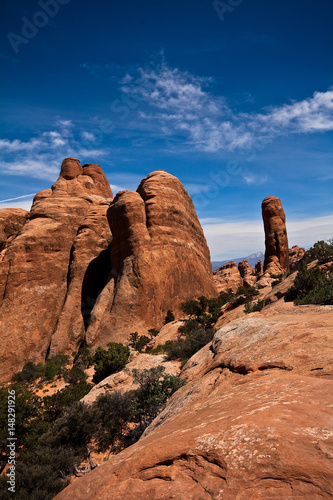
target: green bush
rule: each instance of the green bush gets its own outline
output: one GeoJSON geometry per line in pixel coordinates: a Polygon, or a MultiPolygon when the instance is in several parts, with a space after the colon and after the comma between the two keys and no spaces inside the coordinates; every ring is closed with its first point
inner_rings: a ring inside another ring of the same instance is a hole
{"type": "Polygon", "coordinates": [[[259,311],[261,311],[265,304],[264,300],[259,300],[256,302],[251,302],[249,301],[245,303],[245,305],[244,312],[249,313],[259,311]]]}
{"type": "Polygon", "coordinates": [[[164,323],[165,324],[172,322],[175,320],[174,314],[169,310],[168,310],[165,318],[164,323]]]}
{"type": "Polygon", "coordinates": [[[318,267],[308,269],[304,262],[298,272],[293,285],[287,292],[285,296],[285,301],[294,301],[295,305],[316,304],[333,304],[333,273],[332,271],[328,273],[318,267]]]}
{"type": "Polygon", "coordinates": [[[318,260],[320,265],[333,260],[333,239],[331,239],[326,242],[322,240],[317,242],[311,247],[307,253],[307,261],[312,260],[318,260]]]}
{"type": "Polygon", "coordinates": [[[93,382],[97,383],[112,374],[122,370],[125,366],[129,358],[130,352],[129,348],[123,344],[111,342],[112,343],[107,344],[109,350],[105,351],[102,347],[98,347],[92,359],[92,363],[95,369],[95,373],[93,378],[93,382]]]}
{"type": "Polygon", "coordinates": [[[81,347],[78,351],[77,353],[73,353],[73,366],[77,366],[83,370],[89,368],[92,356],[91,352],[85,347],[81,347]]]}
{"type": "Polygon", "coordinates": [[[129,345],[135,350],[139,352],[141,352],[144,347],[149,343],[151,339],[148,337],[144,335],[139,336],[138,332],[135,332],[130,334],[129,341],[129,345]]]}

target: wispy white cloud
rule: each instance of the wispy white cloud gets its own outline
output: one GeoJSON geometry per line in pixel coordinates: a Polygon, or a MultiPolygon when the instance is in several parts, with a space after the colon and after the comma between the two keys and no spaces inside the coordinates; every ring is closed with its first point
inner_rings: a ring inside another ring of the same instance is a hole
{"type": "Polygon", "coordinates": [[[243,176],[243,178],[246,184],[249,185],[254,185],[256,186],[265,184],[268,180],[268,176],[267,175],[263,175],[263,176],[250,173],[245,173],[243,176]]]}
{"type": "Polygon", "coordinates": [[[77,157],[84,162],[93,162],[98,158],[106,156],[109,152],[108,148],[99,147],[99,143],[94,134],[85,130],[76,132],[74,125],[70,120],[59,120],[56,124],[54,130],[45,131],[36,136],[24,141],[16,139],[10,140],[6,138],[0,139],[0,150],[3,159],[0,162],[1,171],[6,174],[23,176],[47,180],[54,181],[59,173],[61,163],[64,158],[72,156],[77,157]]]}
{"type": "MultiPolygon", "coordinates": [[[[226,222],[218,220],[214,223],[214,219],[201,219],[201,223],[211,252],[212,260],[222,260],[231,259],[248,255],[257,251],[264,249],[264,233],[263,224],[260,219],[254,220],[247,220],[232,222],[226,222]]],[[[333,237],[333,214],[328,216],[299,219],[293,219],[287,220],[287,229],[289,246],[297,245],[307,247],[312,245],[319,240],[326,240],[333,237]]]]}
{"type": "Polygon", "coordinates": [[[162,63],[146,68],[140,68],[137,76],[127,75],[123,81],[122,91],[148,104],[148,109],[140,111],[138,116],[146,125],[150,124],[152,129],[157,130],[164,136],[181,135],[183,144],[202,151],[215,152],[222,150],[233,151],[237,149],[248,149],[270,141],[280,135],[295,133],[304,133],[325,132],[333,129],[333,88],[323,92],[315,92],[312,97],[302,100],[264,109],[259,113],[237,113],[230,108],[224,96],[217,96],[212,91],[213,79],[196,76],[176,68],[170,68],[163,59],[162,63]]]}

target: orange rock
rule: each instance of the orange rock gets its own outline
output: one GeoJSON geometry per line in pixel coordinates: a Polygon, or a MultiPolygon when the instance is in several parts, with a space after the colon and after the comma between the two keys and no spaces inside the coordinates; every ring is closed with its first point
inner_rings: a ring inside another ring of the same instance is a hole
{"type": "MultiPolygon", "coordinates": [[[[70,354],[83,343],[93,348],[114,341],[124,342],[134,330],[146,335],[149,328],[162,327],[168,308],[178,315],[181,302],[203,295],[210,297],[218,295],[213,284],[209,250],[191,199],[178,179],[163,171],[153,172],[142,181],[137,192],[120,192],[108,210],[108,222],[105,214],[113,197],[109,184],[100,167],[92,164],[81,166],[78,160],[69,157],[62,164],[60,176],[51,189],[40,192],[35,197],[32,209],[20,232],[18,227],[0,263],[1,291],[0,314],[0,345],[1,379],[7,380],[24,366],[25,361],[41,362],[51,355],[62,353],[70,354]],[[110,247],[111,235],[109,223],[113,233],[113,241],[110,247]]],[[[6,230],[4,238],[9,241],[6,230]]]]}
{"type": "Polygon", "coordinates": [[[243,285],[243,280],[236,263],[232,261],[225,264],[214,272],[214,282],[216,289],[220,292],[226,292],[230,289],[235,293],[239,287],[239,286],[243,285]]]}
{"type": "Polygon", "coordinates": [[[289,259],[288,240],[287,235],[285,214],[280,199],[274,196],[271,196],[264,199],[262,203],[262,215],[264,224],[265,236],[265,252],[264,271],[273,274],[279,274],[289,270],[289,259]]]}
{"type": "Polygon", "coordinates": [[[289,257],[290,269],[294,269],[300,261],[304,257],[305,253],[305,249],[296,245],[289,249],[289,257]]]}
{"type": "Polygon", "coordinates": [[[164,171],[160,170],[150,174],[140,183],[137,192],[125,191],[118,193],[108,211],[108,218],[113,238],[111,249],[111,264],[112,270],[108,284],[101,293],[92,312],[86,338],[87,344],[92,346],[103,345],[109,340],[122,342],[134,331],[146,335],[149,328],[161,328],[168,310],[180,315],[180,303],[200,296],[214,297],[218,294],[213,284],[209,250],[191,199],[178,179],[164,171]]]}
{"type": "Polygon", "coordinates": [[[12,209],[0,209],[0,262],[4,255],[4,251],[10,243],[17,235],[22,228],[25,222],[28,215],[28,211],[21,209],[12,209]]]}
{"type": "Polygon", "coordinates": [[[149,498],[198,500],[222,499],[226,500],[283,499],[327,500],[333,497],[333,451],[332,406],[333,376],[332,366],[333,346],[332,306],[296,307],[288,303],[283,309],[265,316],[255,313],[246,319],[234,321],[217,332],[211,347],[207,346],[197,353],[186,366],[183,375],[190,382],[173,395],[164,411],[152,423],[139,441],[68,487],[56,496],[56,500],[90,500],[92,493],[100,500],[107,500],[111,495],[118,500],[145,500],[149,498]]]}
{"type": "MultiPolygon", "coordinates": [[[[45,360],[46,355],[62,352],[71,352],[84,340],[85,332],[84,318],[81,309],[84,286],[88,266],[108,247],[111,237],[105,213],[111,200],[104,197],[107,180],[105,176],[102,188],[100,178],[96,184],[93,178],[85,174],[78,160],[68,159],[63,161],[60,177],[51,189],[40,192],[36,196],[30,213],[19,234],[12,240],[0,265],[0,275],[3,292],[0,297],[0,346],[1,380],[7,380],[15,373],[20,370],[26,361],[40,362],[45,360]]],[[[106,278],[103,268],[103,278],[97,275],[97,282],[102,289],[106,278]]],[[[98,291],[93,289],[87,296],[94,303],[98,291]]],[[[93,303],[89,303],[90,310],[93,303]]]]}

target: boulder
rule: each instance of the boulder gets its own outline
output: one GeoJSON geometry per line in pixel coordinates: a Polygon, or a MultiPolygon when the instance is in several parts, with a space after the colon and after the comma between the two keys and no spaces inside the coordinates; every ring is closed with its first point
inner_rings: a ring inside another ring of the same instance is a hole
{"type": "Polygon", "coordinates": [[[22,228],[25,222],[29,212],[25,210],[21,209],[17,209],[0,209],[0,261],[2,260],[5,254],[5,251],[10,243],[15,238],[22,228]]]}

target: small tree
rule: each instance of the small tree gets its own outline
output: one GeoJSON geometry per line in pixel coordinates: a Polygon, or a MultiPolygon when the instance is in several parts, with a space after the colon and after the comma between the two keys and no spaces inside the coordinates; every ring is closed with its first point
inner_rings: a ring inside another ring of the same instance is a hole
{"type": "Polygon", "coordinates": [[[125,366],[128,360],[130,353],[129,348],[120,343],[110,342],[112,343],[107,344],[109,349],[106,352],[102,347],[98,347],[93,357],[93,362],[95,369],[95,373],[93,377],[93,382],[97,383],[112,374],[122,370],[125,366]]]}
{"type": "Polygon", "coordinates": [[[172,322],[175,320],[174,314],[169,310],[168,310],[165,318],[164,323],[165,324],[172,322]]]}

